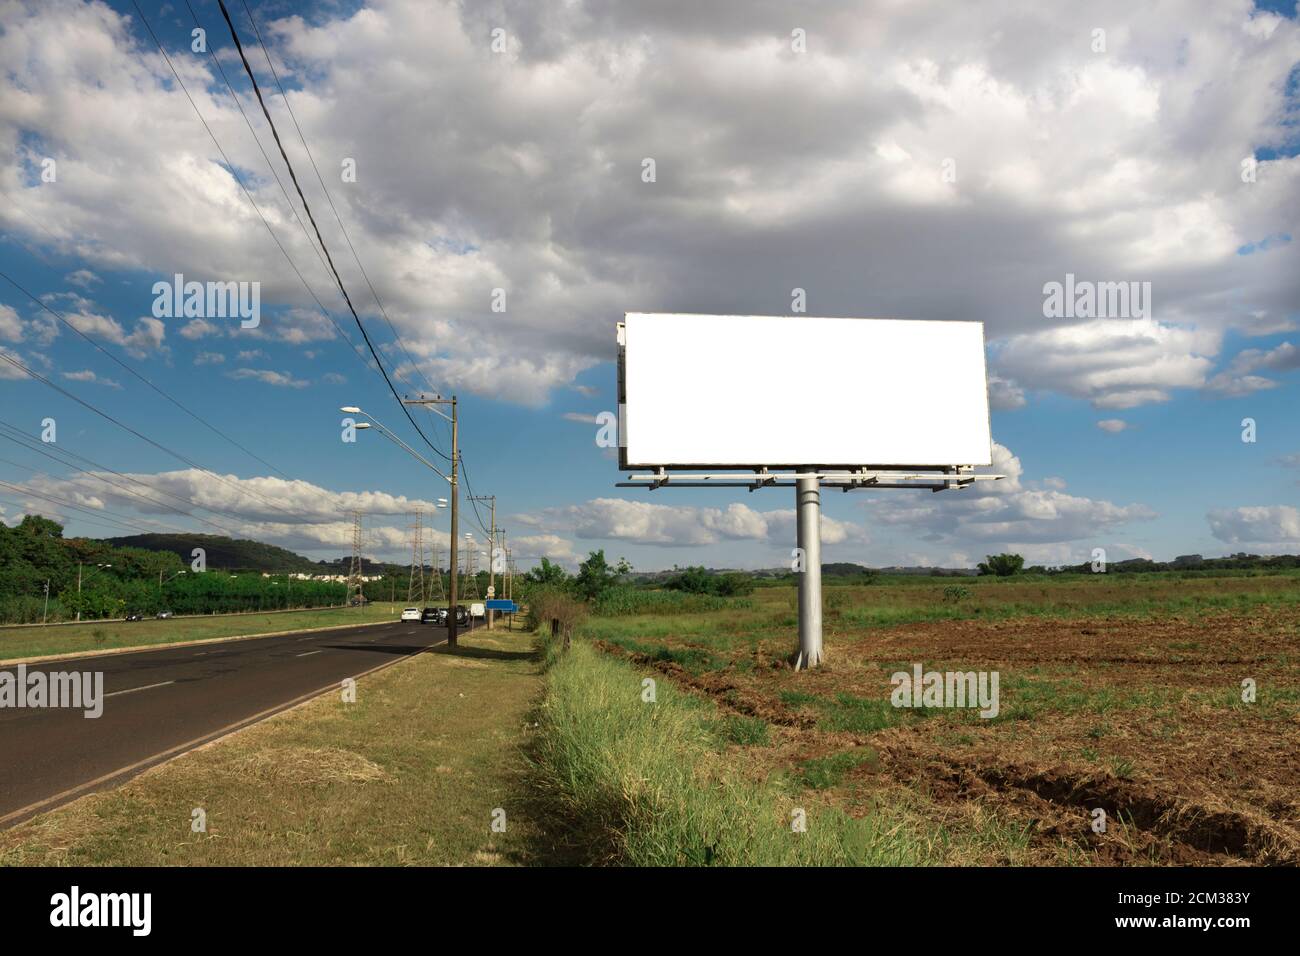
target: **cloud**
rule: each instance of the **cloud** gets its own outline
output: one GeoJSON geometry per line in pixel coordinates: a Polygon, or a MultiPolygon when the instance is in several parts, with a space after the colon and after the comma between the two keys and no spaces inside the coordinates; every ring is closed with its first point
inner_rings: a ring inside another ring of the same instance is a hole
{"type": "Polygon", "coordinates": [[[988,374],[988,384],[990,407],[995,410],[1013,410],[1026,406],[1026,400],[1024,390],[1015,383],[996,374],[988,374]]]}
{"type": "Polygon", "coordinates": [[[201,365],[222,364],[226,361],[226,357],[223,353],[203,351],[196,354],[193,360],[193,365],[201,365]]]}
{"type": "MultiPolygon", "coordinates": [[[[524,523],[531,522],[542,529],[565,531],[580,539],[622,541],[666,547],[675,546],[696,547],[716,544],[723,541],[758,541],[784,544],[794,540],[795,513],[793,509],[760,512],[738,502],[721,508],[667,505],[625,499],[599,498],[577,505],[546,509],[524,523]]],[[[865,532],[859,527],[823,515],[821,525],[823,544],[835,544],[851,540],[866,541],[865,532]]]]}
{"type": "Polygon", "coordinates": [[[997,368],[1024,386],[1053,390],[1091,401],[1095,408],[1122,409],[1170,399],[1172,389],[1202,387],[1213,364],[1209,357],[1219,352],[1221,337],[1218,332],[1175,327],[1152,319],[1098,319],[1074,325],[1015,335],[995,346],[997,368]]]}
{"type": "Polygon", "coordinates": [[[1211,532],[1215,538],[1227,544],[1263,553],[1289,553],[1300,549],[1300,509],[1287,505],[1247,506],[1211,510],[1207,516],[1211,532]]]}
{"type": "MultiPolygon", "coordinates": [[[[20,484],[28,492],[52,495],[90,509],[138,516],[143,523],[161,520],[173,525],[180,522],[207,533],[226,533],[300,550],[351,550],[352,522],[348,514],[354,510],[363,512],[367,554],[381,552],[398,559],[410,553],[410,533],[405,529],[407,515],[420,508],[427,515],[436,507],[433,502],[375,491],[335,491],[306,481],[264,477],[241,478],[230,474],[216,476],[194,469],[155,473],[124,473],[124,477],[96,472],[65,478],[38,476],[20,484]],[[189,511],[213,521],[217,526],[197,524],[185,512],[189,511]],[[385,516],[400,516],[398,524],[385,523],[385,516]]],[[[445,549],[448,544],[445,534],[426,527],[426,537],[445,549]]]]}
{"type": "Polygon", "coordinates": [[[568,565],[575,565],[580,557],[574,551],[572,542],[553,534],[523,536],[510,540],[509,545],[512,556],[520,563],[537,563],[543,556],[552,561],[568,565]]]}
{"type": "Polygon", "coordinates": [[[295,378],[291,373],[247,368],[238,368],[226,373],[230,378],[238,380],[255,380],[277,387],[306,388],[310,383],[308,381],[295,378]]]}
{"type": "Polygon", "coordinates": [[[600,424],[600,421],[596,415],[576,412],[567,412],[562,415],[563,419],[570,421],[589,424],[600,424]]]}
{"type": "Polygon", "coordinates": [[[179,331],[180,336],[190,340],[195,340],[216,335],[220,335],[222,330],[217,326],[201,318],[195,318],[186,323],[179,331]]]}
{"type": "Polygon", "coordinates": [[[1067,559],[1080,550],[1070,542],[1086,541],[1089,547],[1098,545],[1118,528],[1157,517],[1154,511],[1142,504],[1121,505],[1066,493],[1063,479],[1045,478],[1035,486],[1022,482],[1023,464],[1007,447],[994,442],[992,466],[980,470],[1008,476],[1002,481],[976,482],[965,490],[918,498],[897,493],[869,497],[864,503],[868,513],[867,527],[877,524],[906,532],[908,537],[977,554],[1009,550],[1046,560],[1067,559]]]}
{"type": "Polygon", "coordinates": [[[9,306],[0,303],[0,340],[17,343],[23,340],[23,325],[16,311],[9,306]]]}
{"type": "Polygon", "coordinates": [[[1238,353],[1226,369],[1212,378],[1207,384],[1207,388],[1230,397],[1237,397],[1261,390],[1277,387],[1277,381],[1253,373],[1262,370],[1285,372],[1300,368],[1300,350],[1289,342],[1284,342],[1270,350],[1248,349],[1238,353]]]}
{"type": "MultiPolygon", "coordinates": [[[[917,4],[883,13],[872,4],[813,2],[798,8],[809,52],[792,51],[785,8],[728,1],[693,5],[575,3],[482,5],[422,0],[372,0],[262,23],[275,58],[292,77],[292,107],[316,156],[355,158],[359,185],[330,192],[392,320],[424,374],[440,386],[536,405],[615,352],[613,324],[625,309],[788,314],[790,288],[805,288],[816,313],[984,320],[990,341],[1007,344],[992,395],[997,407],[1018,407],[1025,390],[1064,392],[1107,408],[1133,407],[1204,385],[1225,330],[1251,335],[1288,323],[1300,294],[1291,245],[1262,241],[1291,232],[1300,211],[1300,159],[1275,152],[1290,140],[1287,80],[1300,55],[1300,24],[1239,2],[1206,6],[1191,0],[1116,9],[1105,55],[1089,49],[1098,10],[1088,5],[1050,11],[1022,4],[917,4]],[[1156,311],[1129,331],[1087,322],[1082,333],[1042,316],[1042,286],[1070,272],[1099,281],[1152,281],[1156,311]],[[1239,181],[1240,160],[1272,147],[1252,184],[1239,181]],[[507,31],[510,53],[495,55],[487,44],[493,26],[507,31]],[[656,182],[641,181],[642,158],[657,160],[656,182]],[[505,311],[493,311],[495,288],[506,292],[505,311]],[[955,162],[955,182],[942,179],[946,159],[955,162]]],[[[4,229],[53,253],[75,255],[100,274],[135,271],[261,281],[263,327],[229,333],[305,345],[337,336],[288,266],[133,15],[72,2],[10,5],[0,43],[0,149],[17,159],[0,170],[4,229]],[[45,152],[59,159],[58,189],[29,184],[45,152]]],[[[345,315],[238,112],[204,57],[173,58],[198,106],[300,270],[328,308],[345,315]]],[[[346,249],[331,249],[346,277],[356,276],[346,249]]],[[[348,278],[359,309],[369,298],[348,278]]]]}
{"type": "Polygon", "coordinates": [[[22,357],[19,353],[0,345],[0,357],[7,357],[10,361],[0,361],[0,380],[26,380],[29,376],[21,369],[13,365],[11,361],[22,361],[22,357]]]}
{"type": "Polygon", "coordinates": [[[1126,430],[1129,426],[1127,422],[1121,419],[1103,419],[1096,423],[1098,428],[1111,433],[1117,433],[1126,430]]]}
{"type": "Polygon", "coordinates": [[[120,389],[122,385],[114,380],[105,378],[100,378],[93,370],[83,370],[81,371],[61,372],[62,377],[69,380],[78,382],[99,384],[116,389],[120,389]]]}
{"type": "Polygon", "coordinates": [[[79,269],[69,274],[65,277],[65,281],[83,288],[88,288],[92,285],[101,281],[99,277],[93,271],[86,269],[79,269]]]}

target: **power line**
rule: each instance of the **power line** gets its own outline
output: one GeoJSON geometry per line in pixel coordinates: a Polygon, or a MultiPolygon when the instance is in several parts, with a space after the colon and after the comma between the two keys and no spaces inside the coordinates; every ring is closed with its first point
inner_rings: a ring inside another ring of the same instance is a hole
{"type": "Polygon", "coordinates": [[[126,371],[217,435],[284,478],[289,478],[286,474],[213,425],[173,397],[135,369],[105,349],[70,322],[60,313],[44,302],[6,273],[0,270],[0,275],[39,306],[43,308],[83,339],[126,371]]]}
{"type": "Polygon", "coordinates": [[[232,175],[282,254],[310,297],[367,369],[369,364],[355,344],[322,303],[291,257],[238,173],[237,168],[229,158],[193,99],[175,67],[137,2],[132,0],[134,6],[143,23],[197,116],[225,162],[226,168],[232,175]]]}
{"type": "MultiPolygon", "coordinates": [[[[209,47],[208,52],[211,59],[227,88],[266,163],[277,183],[284,197],[290,213],[298,223],[308,244],[324,268],[326,264],[319,250],[313,242],[279,175],[266,151],[224,70],[214,51],[209,47]]],[[[202,26],[189,0],[185,0],[195,24],[202,29],[202,26]]]]}
{"type": "MultiPolygon", "coordinates": [[[[380,298],[363,265],[311,151],[272,61],[256,20],[246,0],[241,0],[275,82],[321,187],[333,212],[355,261],[403,355],[420,376],[425,385],[431,393],[438,393],[423,371],[410,355],[401,337],[397,332],[380,298]]],[[[431,445],[445,460],[450,461],[450,457],[435,445],[431,445]]]]}
{"type": "MultiPolygon", "coordinates": [[[[27,487],[0,480],[0,486],[20,495],[37,498],[51,502],[59,506],[76,510],[118,525],[128,531],[139,532],[156,533],[156,529],[152,529],[133,520],[126,516],[121,516],[109,511],[100,509],[91,509],[65,498],[46,492],[38,492],[27,487]]],[[[1,458],[2,462],[22,468],[27,467],[1,458]]],[[[173,533],[179,530],[162,526],[173,533]]],[[[153,523],[162,525],[161,521],[153,523]]],[[[26,468],[31,472],[35,469],[26,468]]]]}
{"type": "Polygon", "coordinates": [[[421,438],[430,448],[434,447],[412,416],[396,390],[352,302],[321,233],[292,166],[266,104],[224,0],[217,1],[225,19],[245,70],[290,176],[340,291],[366,344],[394,398],[401,407],[404,414],[421,438]]]}
{"type": "Polygon", "coordinates": [[[274,502],[249,488],[238,486],[187,457],[156,441],[58,385],[10,355],[0,352],[0,358],[34,378],[38,380],[120,428],[139,438],[152,446],[244,494],[258,498],[276,510],[291,517],[297,517],[292,513],[282,508],[274,502]]]}
{"type": "Polygon", "coordinates": [[[46,449],[55,446],[39,447],[36,441],[11,424],[0,421],[0,427],[11,434],[0,432],[0,438],[4,438],[87,476],[101,481],[150,504],[174,511],[178,511],[227,534],[238,536],[238,532],[225,526],[184,509],[153,498],[146,498],[138,492],[110,480],[102,472],[107,472],[150,491],[163,495],[198,509],[224,515],[238,521],[246,520],[245,516],[227,510],[201,505],[193,500],[153,486],[60,447],[58,449],[60,453],[85,462],[100,471],[91,471],[66,460],[46,449]]]}

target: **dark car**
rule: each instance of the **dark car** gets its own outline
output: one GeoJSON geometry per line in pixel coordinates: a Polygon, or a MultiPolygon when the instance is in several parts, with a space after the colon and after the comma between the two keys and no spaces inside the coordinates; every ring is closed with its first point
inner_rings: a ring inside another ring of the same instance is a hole
{"type": "Polygon", "coordinates": [[[143,620],[143,615],[139,612],[129,612],[124,619],[126,621],[139,621],[143,620]]]}
{"type": "Polygon", "coordinates": [[[439,615],[440,609],[433,607],[426,607],[422,610],[420,619],[422,623],[433,623],[435,624],[439,622],[439,615]]]}
{"type": "Polygon", "coordinates": [[[457,605],[455,610],[456,616],[456,622],[458,626],[468,626],[470,622],[470,617],[468,609],[465,605],[457,605]]]}

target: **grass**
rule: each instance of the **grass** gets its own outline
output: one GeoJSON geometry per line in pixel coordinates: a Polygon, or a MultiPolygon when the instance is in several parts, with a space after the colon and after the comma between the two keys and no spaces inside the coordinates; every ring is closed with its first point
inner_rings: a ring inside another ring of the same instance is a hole
{"type": "Polygon", "coordinates": [[[0,863],[11,865],[220,865],[483,865],[552,861],[525,782],[528,712],[542,686],[529,635],[497,630],[463,638],[459,654],[423,653],[360,680],[354,705],[331,693],[143,774],[114,790],[89,795],[0,834],[0,863]],[[206,812],[206,832],[192,832],[193,810],[206,812]],[[492,832],[491,823],[496,810],[505,811],[505,832],[492,832]]]}
{"type": "Polygon", "coordinates": [[[713,748],[714,708],[660,679],[654,703],[642,702],[641,673],[625,662],[604,655],[585,642],[575,640],[569,652],[551,655],[535,756],[540,787],[572,820],[581,821],[596,861],[640,865],[897,865],[924,862],[919,839],[900,821],[881,811],[859,820],[784,788],[778,781],[752,778],[742,761],[713,748]]]}
{"type": "Polygon", "coordinates": [[[823,790],[839,785],[847,774],[862,764],[875,764],[878,760],[878,754],[868,747],[807,760],[800,765],[799,772],[800,779],[804,786],[818,790],[823,790]]]}
{"type": "Polygon", "coordinates": [[[93,622],[45,627],[0,627],[0,661],[70,653],[92,653],[110,649],[162,645],[187,641],[393,620],[400,611],[390,612],[388,604],[375,603],[362,608],[319,609],[278,613],[253,613],[131,622],[93,622]]]}

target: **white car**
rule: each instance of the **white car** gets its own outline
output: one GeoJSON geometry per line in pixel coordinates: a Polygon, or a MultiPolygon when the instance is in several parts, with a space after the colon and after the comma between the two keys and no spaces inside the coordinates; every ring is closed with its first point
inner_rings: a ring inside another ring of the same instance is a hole
{"type": "Polygon", "coordinates": [[[421,622],[421,610],[416,607],[408,607],[402,610],[400,620],[404,622],[408,621],[421,622]]]}

